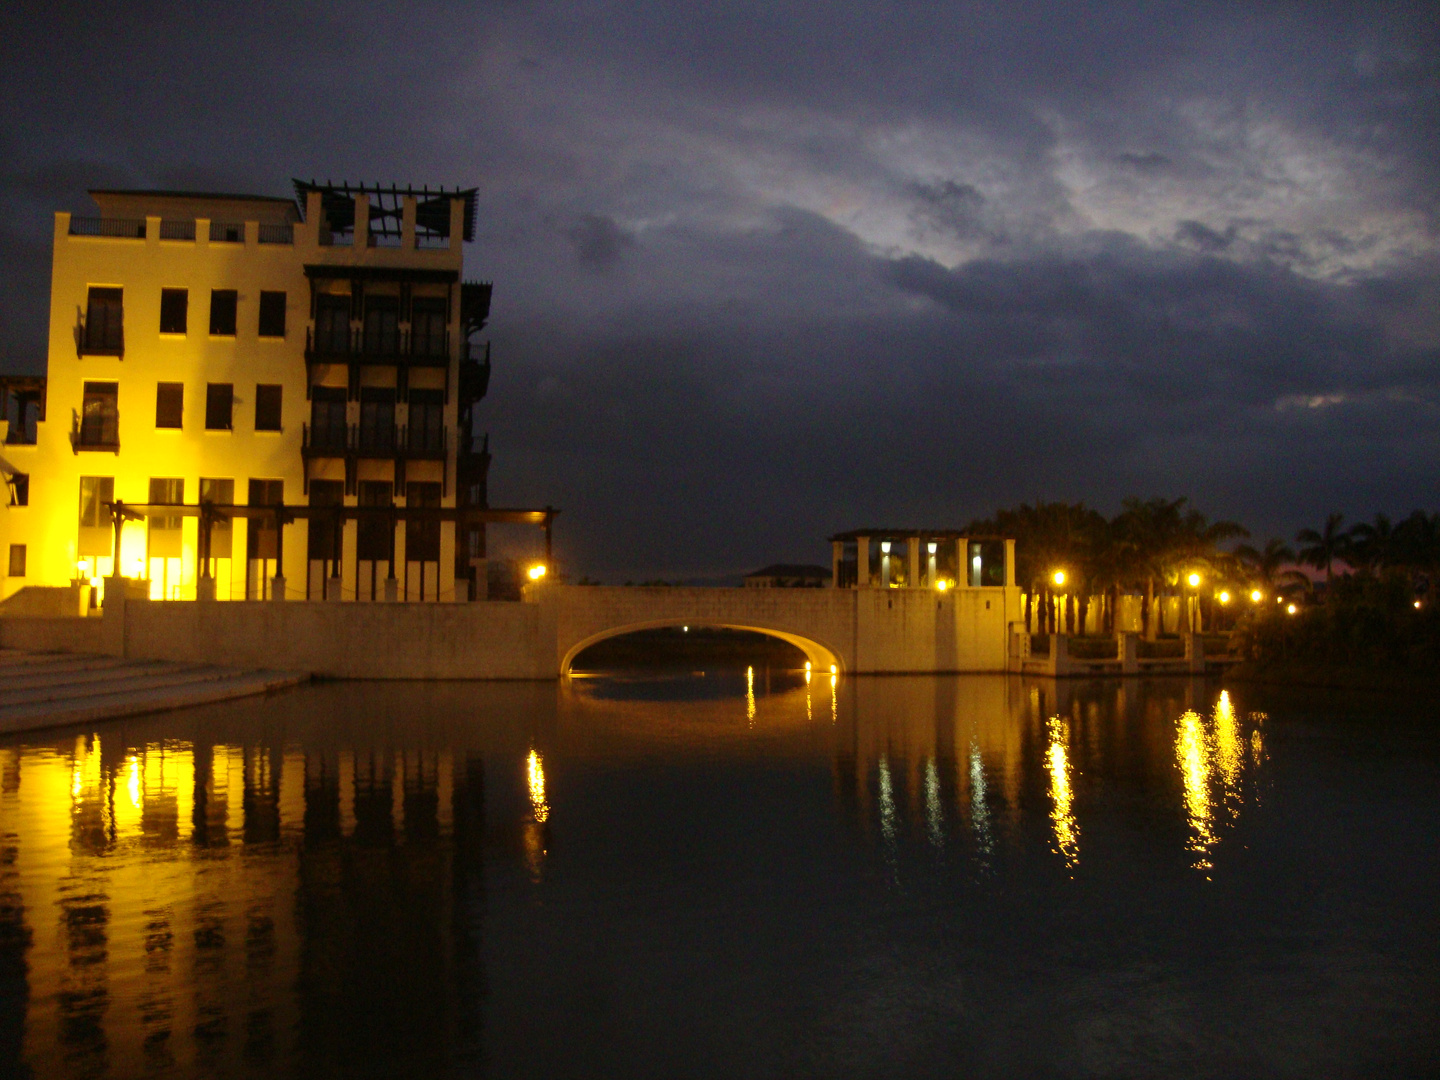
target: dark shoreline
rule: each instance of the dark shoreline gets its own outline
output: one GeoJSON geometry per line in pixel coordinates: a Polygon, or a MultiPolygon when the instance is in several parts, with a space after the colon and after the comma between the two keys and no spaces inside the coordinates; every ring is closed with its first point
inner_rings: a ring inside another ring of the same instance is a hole
{"type": "Polygon", "coordinates": [[[1440,695],[1440,673],[1283,661],[1264,662],[1248,661],[1231,667],[1225,674],[1225,680],[1255,685],[1396,693],[1414,693],[1440,695]]]}

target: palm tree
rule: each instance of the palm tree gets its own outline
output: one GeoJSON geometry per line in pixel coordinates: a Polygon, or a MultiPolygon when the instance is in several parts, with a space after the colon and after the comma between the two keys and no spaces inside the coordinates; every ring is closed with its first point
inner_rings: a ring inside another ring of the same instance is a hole
{"type": "Polygon", "coordinates": [[[1377,512],[1372,523],[1358,523],[1350,528],[1347,535],[1349,545],[1346,551],[1347,561],[1354,565],[1360,565],[1377,574],[1403,560],[1399,542],[1402,539],[1386,514],[1377,512]]]}
{"type": "Polygon", "coordinates": [[[1296,542],[1302,546],[1297,553],[1298,562],[1324,571],[1327,588],[1331,581],[1333,563],[1349,554],[1351,549],[1349,534],[1341,528],[1345,516],[1337,511],[1327,515],[1322,531],[1306,528],[1296,534],[1296,542]]]}
{"type": "Polygon", "coordinates": [[[1283,566],[1294,563],[1297,557],[1295,551],[1279,538],[1270,538],[1262,551],[1247,544],[1239,545],[1234,552],[1245,568],[1251,581],[1259,584],[1268,592],[1275,591],[1283,566]]]}

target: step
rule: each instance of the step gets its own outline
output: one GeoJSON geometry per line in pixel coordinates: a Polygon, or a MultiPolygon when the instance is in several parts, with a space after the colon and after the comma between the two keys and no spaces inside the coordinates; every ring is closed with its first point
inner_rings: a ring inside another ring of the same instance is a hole
{"type": "Polygon", "coordinates": [[[308,675],[289,672],[259,671],[246,673],[237,673],[196,683],[186,683],[66,701],[39,702],[26,705],[0,708],[0,732],[15,732],[77,724],[177,709],[266,693],[302,684],[310,679],[308,675]]]}
{"type": "Polygon", "coordinates": [[[40,687],[15,693],[6,692],[0,702],[0,717],[9,709],[29,704],[50,701],[62,701],[103,696],[160,687],[212,681],[241,674],[233,669],[174,666],[162,671],[143,670],[132,674],[123,668],[111,680],[91,683],[71,683],[40,687]]]}

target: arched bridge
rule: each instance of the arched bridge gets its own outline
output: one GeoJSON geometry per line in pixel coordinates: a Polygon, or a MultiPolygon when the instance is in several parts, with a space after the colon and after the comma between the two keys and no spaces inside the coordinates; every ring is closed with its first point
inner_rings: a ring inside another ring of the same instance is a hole
{"type": "Polygon", "coordinates": [[[546,584],[532,596],[555,629],[555,671],[566,676],[577,656],[587,647],[608,638],[643,629],[687,625],[749,630],[780,638],[798,647],[818,671],[834,667],[841,672],[914,672],[1001,671],[1006,669],[1008,623],[1021,617],[1019,590],[1013,587],[958,588],[943,593],[925,589],[830,588],[818,589],[565,586],[546,584]]]}

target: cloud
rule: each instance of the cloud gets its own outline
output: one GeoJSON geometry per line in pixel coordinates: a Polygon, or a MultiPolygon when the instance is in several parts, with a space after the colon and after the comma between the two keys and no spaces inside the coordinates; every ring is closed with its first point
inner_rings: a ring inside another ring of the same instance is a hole
{"type": "Polygon", "coordinates": [[[587,212],[564,230],[564,234],[572,244],[577,261],[583,269],[593,272],[603,272],[614,268],[628,250],[636,246],[635,236],[608,217],[587,212]]]}

